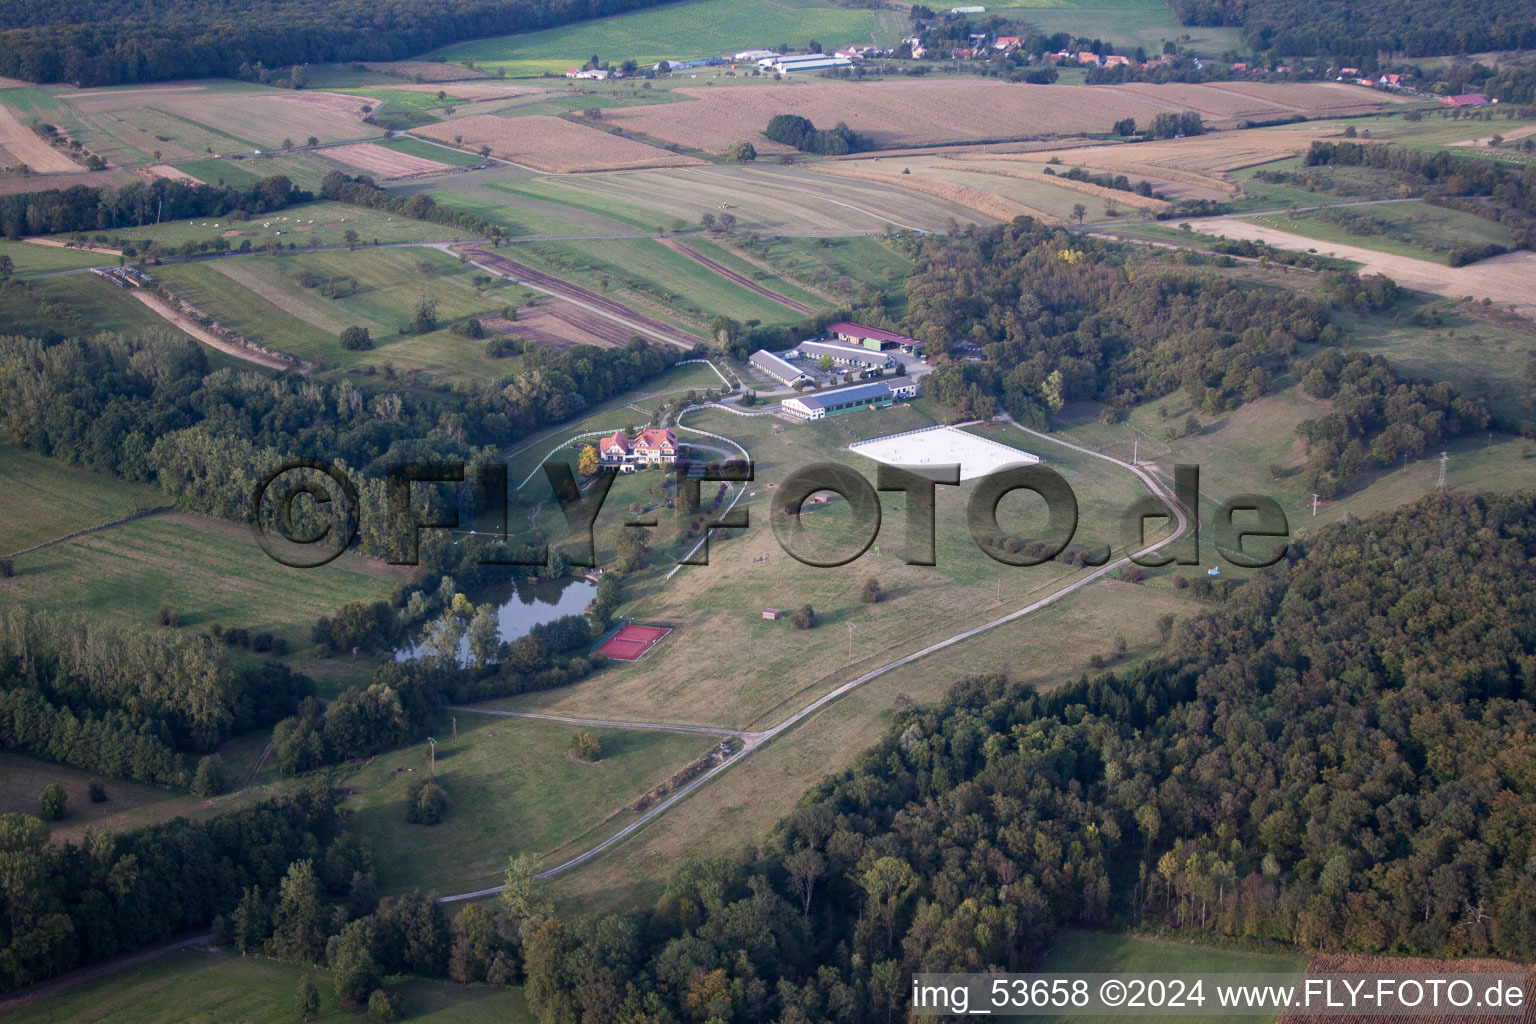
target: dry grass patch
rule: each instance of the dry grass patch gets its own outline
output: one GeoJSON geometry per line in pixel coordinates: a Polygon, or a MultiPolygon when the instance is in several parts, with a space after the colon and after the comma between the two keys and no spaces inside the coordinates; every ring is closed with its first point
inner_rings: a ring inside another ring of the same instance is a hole
{"type": "Polygon", "coordinates": [[[347,145],[328,147],[323,151],[323,155],[388,179],[448,170],[452,165],[393,150],[369,143],[359,143],[347,145]]]}
{"type": "Polygon", "coordinates": [[[426,84],[392,85],[388,87],[391,91],[435,93],[441,91],[459,100],[473,102],[507,99],[549,92],[547,89],[509,82],[489,81],[457,82],[447,85],[434,83],[426,84]]]}
{"type": "Polygon", "coordinates": [[[180,181],[190,184],[203,184],[202,180],[187,172],[166,164],[158,164],[136,170],[139,175],[152,179],[161,178],[180,181]]]}
{"type": "Polygon", "coordinates": [[[1117,120],[1130,117],[1145,125],[1160,113],[1194,110],[1215,126],[1231,126],[1245,119],[1283,117],[1294,113],[1335,114],[1375,109],[1399,98],[1361,88],[1330,84],[1276,85],[1236,89],[1223,85],[1043,86],[955,79],[845,84],[775,85],[749,89],[679,89],[689,102],[604,110],[604,118],[614,124],[703,151],[722,153],[733,142],[749,138],[761,153],[778,154],[786,148],[762,139],[761,132],[773,115],[793,111],[826,128],[842,120],[881,150],[934,144],[1004,141],[1109,131],[1117,120]]]}
{"type": "Polygon", "coordinates": [[[626,138],[583,126],[555,116],[537,115],[515,118],[504,118],[493,115],[477,115],[413,130],[416,134],[439,141],[451,142],[471,148],[488,146],[493,155],[520,164],[555,173],[696,165],[701,161],[626,138]]]}
{"type": "Polygon", "coordinates": [[[277,149],[286,138],[299,145],[312,136],[324,143],[380,136],[384,130],[362,123],[363,107],[373,105],[368,98],[327,92],[230,88],[227,83],[193,84],[125,89],[92,89],[61,96],[87,124],[81,140],[88,148],[115,162],[132,163],[143,161],[144,155],[158,151],[166,162],[252,148],[277,149]]]}
{"type": "Polygon", "coordinates": [[[884,173],[845,163],[820,165],[810,168],[819,173],[885,184],[945,199],[992,218],[1006,222],[1020,216],[1034,217],[1050,223],[1058,224],[1064,222],[1039,210],[973,186],[927,177],[917,174],[884,173]]]}
{"type": "Polygon", "coordinates": [[[1111,201],[1135,208],[1152,211],[1160,211],[1173,205],[1167,201],[1118,189],[1114,189],[1057,175],[1048,175],[1044,173],[1003,167],[977,166],[969,169],[974,173],[987,174],[1046,184],[1067,189],[1107,201],[1111,201]]]}
{"type": "Polygon", "coordinates": [[[405,78],[418,78],[423,82],[432,83],[454,81],[466,79],[481,79],[489,77],[486,73],[459,65],[436,61],[403,60],[390,62],[363,62],[366,68],[377,73],[405,78]]]}
{"type": "Polygon", "coordinates": [[[69,172],[82,170],[80,165],[42,139],[23,123],[9,107],[0,103],[0,162],[7,166],[25,164],[35,172],[69,172]]]}

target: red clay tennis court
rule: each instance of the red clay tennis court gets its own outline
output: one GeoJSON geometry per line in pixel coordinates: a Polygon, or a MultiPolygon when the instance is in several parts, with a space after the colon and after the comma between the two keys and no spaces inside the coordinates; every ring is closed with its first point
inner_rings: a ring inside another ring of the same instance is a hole
{"type": "Polygon", "coordinates": [[[622,627],[612,636],[598,647],[597,651],[614,660],[633,662],[638,660],[663,639],[672,629],[662,627],[644,626],[630,624],[622,627]]]}

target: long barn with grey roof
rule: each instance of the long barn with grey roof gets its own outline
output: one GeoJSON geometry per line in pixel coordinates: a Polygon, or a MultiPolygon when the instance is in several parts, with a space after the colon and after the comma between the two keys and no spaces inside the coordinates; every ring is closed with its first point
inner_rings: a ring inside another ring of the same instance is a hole
{"type": "Polygon", "coordinates": [[[915,398],[919,390],[916,382],[904,377],[899,377],[820,392],[784,400],[780,406],[783,412],[801,419],[816,420],[862,409],[886,407],[898,400],[915,398]]]}

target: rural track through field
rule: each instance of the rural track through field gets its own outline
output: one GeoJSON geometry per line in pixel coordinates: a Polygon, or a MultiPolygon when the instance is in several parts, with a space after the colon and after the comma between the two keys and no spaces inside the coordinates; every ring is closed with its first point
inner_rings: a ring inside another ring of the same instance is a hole
{"type": "Polygon", "coordinates": [[[726,267],[671,238],[662,238],[662,244],[724,278],[788,308],[806,315],[814,315],[816,311],[811,307],[773,291],[726,267]]]}
{"type": "Polygon", "coordinates": [[[473,247],[462,250],[474,266],[582,307],[642,333],[690,351],[700,343],[698,339],[683,340],[683,333],[633,310],[628,306],[482,248],[473,247]]]}
{"type": "MultiPolygon", "coordinates": [[[[1031,429],[1005,416],[1002,421],[1032,436],[1111,463],[1131,472],[1172,511],[1177,522],[1169,536],[1103,565],[1026,606],[978,626],[960,632],[870,670],[825,693],[766,730],[744,734],[742,749],[676,790],[609,837],[577,855],[540,873],[538,877],[547,879],[569,871],[615,847],[720,774],[846,694],[872,680],[994,628],[1022,619],[1071,595],[1131,562],[1132,558],[1149,554],[1181,539],[1190,527],[1195,510],[1184,510],[1162,480],[1137,465],[1031,429]]],[[[439,898],[439,903],[452,903],[492,896],[505,891],[504,885],[439,898]]]]}

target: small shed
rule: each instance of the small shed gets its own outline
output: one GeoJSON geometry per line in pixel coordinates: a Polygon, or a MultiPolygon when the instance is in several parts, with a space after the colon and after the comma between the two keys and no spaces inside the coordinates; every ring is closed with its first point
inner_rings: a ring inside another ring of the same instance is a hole
{"type": "Polygon", "coordinates": [[[778,609],[772,607],[763,609],[762,618],[767,620],[774,621],[778,620],[783,613],[778,609]]]}

